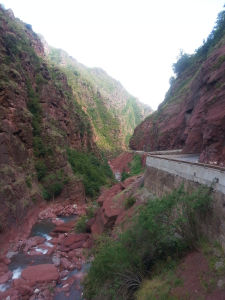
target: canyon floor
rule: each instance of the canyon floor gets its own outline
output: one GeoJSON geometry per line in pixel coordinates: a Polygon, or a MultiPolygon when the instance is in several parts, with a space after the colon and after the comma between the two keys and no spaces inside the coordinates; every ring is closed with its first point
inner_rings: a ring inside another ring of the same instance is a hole
{"type": "MultiPolygon", "coordinates": [[[[82,280],[90,267],[92,259],[91,250],[97,237],[104,232],[111,232],[115,236],[128,225],[131,218],[137,211],[140,205],[144,205],[146,200],[153,195],[143,186],[144,177],[143,173],[128,178],[122,182],[118,182],[109,188],[103,188],[100,195],[96,201],[95,215],[87,220],[86,233],[77,233],[74,229],[79,218],[88,214],[90,203],[82,204],[77,204],[69,202],[56,201],[48,203],[44,202],[33,208],[19,226],[14,227],[0,236],[1,249],[0,258],[0,299],[8,300],[27,299],[33,300],[50,299],[58,300],[65,299],[83,299],[82,288],[82,280]],[[132,206],[126,206],[126,201],[132,197],[136,200],[132,206]]],[[[225,260],[223,251],[217,244],[213,245],[203,242],[202,244],[179,261],[173,271],[166,271],[159,276],[144,281],[137,299],[161,299],[159,291],[166,291],[171,299],[198,299],[219,300],[225,299],[225,260]],[[147,293],[153,293],[157,298],[147,298],[147,293]]],[[[129,164],[132,159],[132,154],[125,153],[110,162],[114,174],[125,171],[129,173],[129,164]]]]}

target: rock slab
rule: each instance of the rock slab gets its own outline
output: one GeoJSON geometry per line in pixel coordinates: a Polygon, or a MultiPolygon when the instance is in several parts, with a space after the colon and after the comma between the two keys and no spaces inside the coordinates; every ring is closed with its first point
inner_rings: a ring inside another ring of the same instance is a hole
{"type": "Polygon", "coordinates": [[[57,281],[59,277],[59,273],[56,267],[52,264],[40,264],[42,265],[30,266],[28,267],[24,270],[23,270],[21,275],[23,279],[32,283],[32,285],[39,283],[46,282],[57,281]]]}

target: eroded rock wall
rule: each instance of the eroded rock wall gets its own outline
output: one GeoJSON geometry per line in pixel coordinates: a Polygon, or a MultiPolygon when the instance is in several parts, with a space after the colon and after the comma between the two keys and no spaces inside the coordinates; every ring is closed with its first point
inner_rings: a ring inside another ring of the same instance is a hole
{"type": "Polygon", "coordinates": [[[73,97],[71,89],[68,85],[66,77],[61,71],[47,63],[42,44],[37,35],[32,31],[31,26],[23,23],[19,20],[14,18],[13,14],[0,8],[0,61],[1,65],[0,72],[0,231],[16,220],[20,222],[29,207],[43,199],[43,188],[56,184],[55,188],[65,189],[64,196],[72,200],[77,200],[78,194],[82,202],[85,197],[84,188],[80,180],[75,178],[67,159],[66,149],[71,148],[79,150],[97,151],[92,136],[92,131],[87,117],[73,97]]]}
{"type": "Polygon", "coordinates": [[[183,153],[200,153],[200,162],[215,164],[225,166],[225,69],[225,50],[224,41],[222,41],[219,46],[214,49],[203,62],[200,62],[179,76],[171,87],[163,103],[159,106],[158,111],[141,123],[135,130],[130,142],[131,149],[149,151],[178,149],[183,148],[183,153]]]}

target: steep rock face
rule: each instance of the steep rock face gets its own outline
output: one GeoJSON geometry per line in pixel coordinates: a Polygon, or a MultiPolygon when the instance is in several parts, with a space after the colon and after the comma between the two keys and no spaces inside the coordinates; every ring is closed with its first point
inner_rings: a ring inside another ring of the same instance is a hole
{"type": "Polygon", "coordinates": [[[66,194],[68,198],[73,199],[74,184],[77,185],[80,195],[84,195],[84,189],[79,180],[75,178],[67,161],[66,149],[71,148],[79,150],[97,151],[92,136],[91,126],[86,115],[82,110],[80,106],[74,99],[65,74],[47,63],[41,41],[28,24],[25,24],[14,18],[13,14],[0,8],[0,61],[1,65],[0,72],[0,231],[15,219],[19,221],[28,207],[42,198],[42,192],[48,193],[48,197],[58,193],[66,186],[66,194]]]}
{"type": "Polygon", "coordinates": [[[189,68],[179,76],[177,78],[169,90],[163,103],[159,106],[158,111],[151,116],[145,119],[135,130],[130,142],[130,147],[135,150],[153,151],[183,148],[183,153],[200,153],[200,161],[206,163],[217,164],[223,166],[225,165],[225,72],[225,44],[224,40],[220,40],[220,42],[203,61],[197,63],[189,68]]]}
{"type": "Polygon", "coordinates": [[[122,175],[122,172],[129,172],[130,170],[129,165],[131,162],[135,154],[127,152],[123,152],[118,156],[110,161],[109,163],[112,170],[114,174],[117,172],[121,173],[122,175]]]}
{"type": "Polygon", "coordinates": [[[119,82],[110,77],[106,72],[98,68],[88,68],[78,62],[62,50],[49,47],[46,42],[43,42],[45,46],[45,50],[50,61],[59,66],[67,75],[69,83],[73,91],[73,94],[76,99],[82,106],[89,117],[96,139],[96,143],[106,154],[110,154],[126,149],[128,144],[129,139],[132,134],[135,127],[148,115],[152,112],[151,108],[145,105],[140,102],[126,91],[119,82]]]}
{"type": "Polygon", "coordinates": [[[138,194],[138,190],[143,182],[143,178],[140,174],[140,176],[134,176],[127,179],[122,183],[117,184],[108,189],[104,190],[100,196],[97,200],[100,206],[95,215],[92,221],[91,227],[91,231],[94,236],[101,234],[109,229],[113,229],[114,225],[118,225],[125,221],[126,217],[128,219],[135,214],[135,208],[139,205],[144,202],[140,199],[138,194]],[[134,206],[128,207],[125,206],[126,200],[130,197],[134,197],[135,201],[134,206]]]}

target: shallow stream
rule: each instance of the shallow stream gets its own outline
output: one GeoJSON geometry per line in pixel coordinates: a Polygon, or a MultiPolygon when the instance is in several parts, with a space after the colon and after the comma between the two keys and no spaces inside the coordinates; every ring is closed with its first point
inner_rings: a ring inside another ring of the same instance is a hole
{"type": "MultiPolygon", "coordinates": [[[[11,257],[11,262],[8,266],[9,270],[13,272],[13,276],[11,280],[5,284],[0,284],[0,292],[3,292],[9,288],[10,288],[13,279],[17,279],[21,276],[22,270],[29,266],[43,264],[52,264],[52,255],[47,255],[47,250],[40,248],[38,246],[34,249],[42,254],[37,255],[29,255],[29,250],[26,254],[22,250],[11,257]]],[[[33,226],[31,230],[30,237],[39,236],[45,238],[45,245],[52,248],[51,239],[53,238],[49,235],[54,229],[56,225],[49,219],[45,220],[39,221],[35,224],[33,226]]],[[[81,285],[80,280],[77,279],[73,284],[69,292],[61,292],[55,295],[53,299],[56,300],[61,300],[65,299],[70,300],[82,300],[82,289],[81,285]]],[[[68,273],[66,277],[62,279],[62,283],[58,284],[57,287],[63,287],[63,281],[76,274],[86,272],[89,268],[91,264],[87,263],[83,265],[81,270],[74,269],[68,273]]],[[[71,216],[61,216],[57,217],[65,223],[70,222],[76,218],[75,214],[71,216]]]]}

